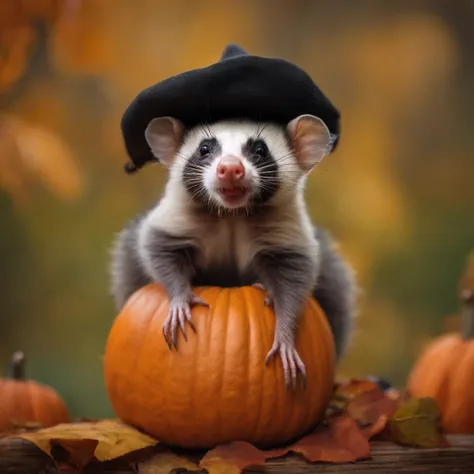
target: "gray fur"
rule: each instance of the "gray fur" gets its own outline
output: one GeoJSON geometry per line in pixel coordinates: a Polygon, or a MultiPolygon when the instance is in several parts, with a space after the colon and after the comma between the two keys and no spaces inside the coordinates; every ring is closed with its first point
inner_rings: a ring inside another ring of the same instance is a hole
{"type": "Polygon", "coordinates": [[[265,250],[257,254],[252,264],[258,282],[262,284],[271,299],[277,317],[276,330],[281,333],[283,340],[292,343],[297,323],[297,317],[304,301],[312,289],[316,271],[309,256],[303,248],[282,247],[265,250]]]}
{"type": "Polygon", "coordinates": [[[347,264],[336,250],[329,234],[321,229],[315,227],[315,235],[320,244],[320,270],[316,285],[312,292],[313,296],[321,306],[325,313],[334,336],[337,360],[341,358],[345,353],[348,347],[353,328],[355,315],[356,285],[352,268],[347,264]]]}
{"type": "Polygon", "coordinates": [[[150,263],[148,267],[151,279],[160,282],[166,290],[170,300],[184,300],[187,296],[191,294],[191,285],[193,277],[196,271],[195,258],[195,249],[188,243],[188,239],[177,237],[155,228],[149,228],[143,250],[147,259],[150,263]]]}

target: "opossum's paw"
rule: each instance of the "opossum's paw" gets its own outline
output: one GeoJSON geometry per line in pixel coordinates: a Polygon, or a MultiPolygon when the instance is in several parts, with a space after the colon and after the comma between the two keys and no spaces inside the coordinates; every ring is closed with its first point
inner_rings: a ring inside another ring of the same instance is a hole
{"type": "Polygon", "coordinates": [[[296,387],[299,372],[301,375],[302,387],[306,388],[306,370],[303,362],[297,352],[294,343],[283,340],[280,336],[276,335],[273,345],[267,356],[265,363],[267,365],[272,358],[278,353],[280,356],[284,370],[285,382],[287,389],[296,387]]]}
{"type": "Polygon", "coordinates": [[[171,301],[168,316],[163,325],[163,334],[170,350],[174,347],[177,348],[177,339],[178,325],[185,339],[187,342],[186,327],[186,322],[196,333],[196,329],[192,320],[191,309],[192,305],[210,306],[205,301],[193,294],[191,294],[189,298],[185,299],[181,298],[176,298],[171,301]]]}
{"type": "MultiPolygon", "coordinates": [[[[267,294],[264,301],[265,306],[272,307],[273,307],[273,298],[268,294],[267,294]]],[[[255,283],[251,286],[253,287],[261,290],[265,292],[266,292],[266,290],[264,286],[260,283],[255,283]]]]}

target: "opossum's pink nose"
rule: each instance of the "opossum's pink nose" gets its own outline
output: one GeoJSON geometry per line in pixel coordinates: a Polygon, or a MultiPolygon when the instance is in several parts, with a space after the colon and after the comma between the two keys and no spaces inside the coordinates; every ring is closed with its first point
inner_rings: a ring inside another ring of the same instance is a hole
{"type": "Polygon", "coordinates": [[[245,177],[245,169],[241,160],[236,157],[231,156],[221,159],[217,167],[217,177],[222,181],[229,183],[233,183],[237,182],[241,180],[245,177]]]}

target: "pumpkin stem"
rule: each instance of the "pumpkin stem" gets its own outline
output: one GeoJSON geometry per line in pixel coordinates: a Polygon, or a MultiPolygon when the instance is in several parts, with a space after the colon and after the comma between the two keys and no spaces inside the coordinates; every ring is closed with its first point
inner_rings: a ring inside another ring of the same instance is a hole
{"type": "Polygon", "coordinates": [[[462,335],[464,340],[473,339],[474,337],[474,291],[466,290],[461,293],[461,300],[463,305],[462,314],[462,335]]]}
{"type": "Polygon", "coordinates": [[[25,354],[21,351],[17,351],[12,356],[10,372],[10,377],[15,380],[23,380],[25,377],[25,354]]]}

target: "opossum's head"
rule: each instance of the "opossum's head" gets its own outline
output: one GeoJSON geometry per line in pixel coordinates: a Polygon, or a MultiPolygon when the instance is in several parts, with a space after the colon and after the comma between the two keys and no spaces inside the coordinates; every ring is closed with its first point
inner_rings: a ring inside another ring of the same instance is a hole
{"type": "Polygon", "coordinates": [[[330,152],[335,138],[321,119],[310,115],[304,115],[296,118],[283,127],[267,123],[259,124],[253,122],[231,121],[223,121],[186,130],[181,122],[171,117],[154,118],[148,125],[145,135],[150,148],[159,161],[170,169],[170,185],[183,187],[195,201],[223,210],[250,209],[264,205],[279,196],[283,199],[300,188],[302,180],[323,157],[330,152]]]}

